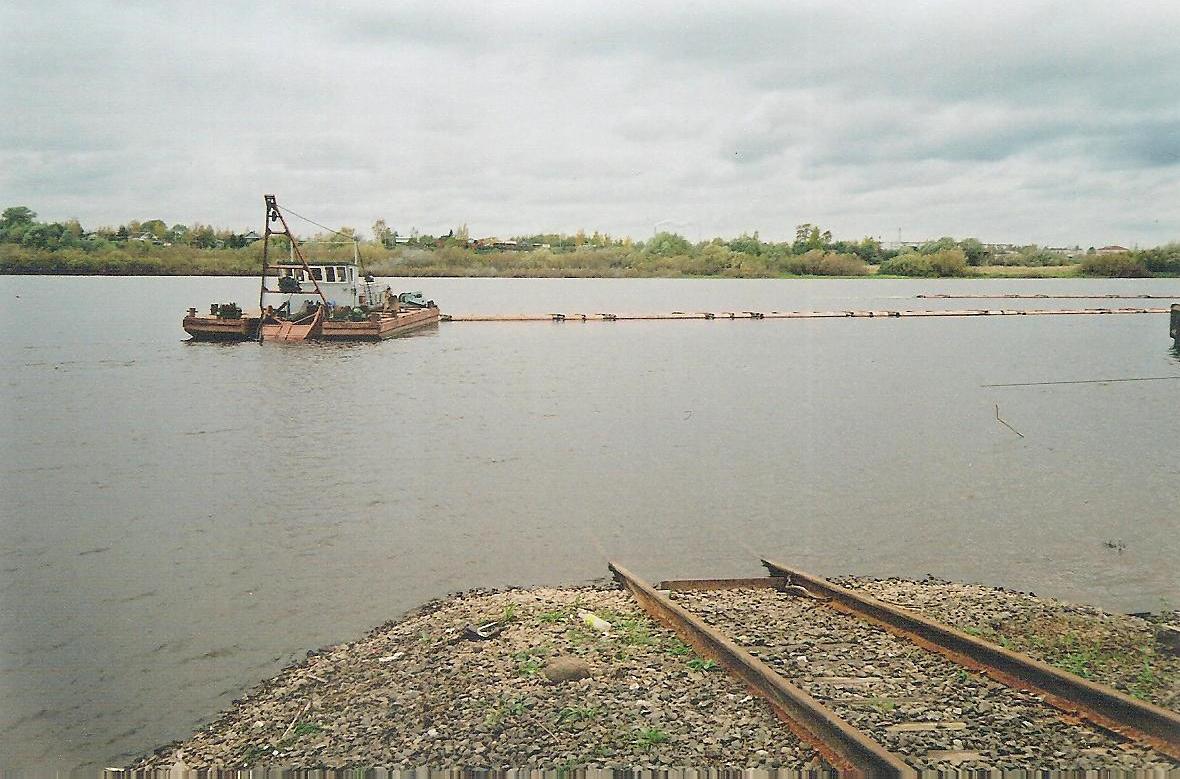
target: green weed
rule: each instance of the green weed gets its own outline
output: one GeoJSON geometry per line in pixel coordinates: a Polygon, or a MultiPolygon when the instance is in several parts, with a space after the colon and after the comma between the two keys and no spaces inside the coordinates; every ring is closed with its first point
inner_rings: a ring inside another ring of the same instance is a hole
{"type": "Polygon", "coordinates": [[[636,739],[636,743],[639,748],[644,750],[648,750],[669,740],[668,734],[661,729],[655,728],[642,730],[639,732],[636,739]]]}
{"type": "Polygon", "coordinates": [[[544,663],[532,658],[521,661],[518,665],[518,672],[521,676],[530,677],[536,676],[544,668],[544,663]]]}
{"type": "Polygon", "coordinates": [[[559,725],[591,720],[595,718],[599,712],[597,708],[580,706],[581,707],[566,707],[561,709],[558,713],[555,722],[559,725]]]}
{"type": "Polygon", "coordinates": [[[540,659],[546,656],[549,651],[548,645],[541,645],[517,652],[512,656],[517,662],[517,671],[522,676],[531,677],[537,675],[544,666],[544,662],[540,659]]]}
{"type": "Polygon", "coordinates": [[[1160,685],[1162,681],[1158,675],[1156,674],[1149,661],[1145,660],[1142,668],[1136,678],[1130,687],[1130,692],[1134,697],[1146,700],[1152,691],[1160,685]]]}
{"type": "Polygon", "coordinates": [[[1091,674],[1091,668],[1092,656],[1089,652],[1083,651],[1069,653],[1060,658],[1056,664],[1061,668],[1077,676],[1084,678],[1089,678],[1091,674]]]}
{"type": "Polygon", "coordinates": [[[687,661],[687,665],[691,670],[706,672],[715,670],[719,668],[718,664],[714,660],[696,657],[687,661]]]}
{"type": "Polygon", "coordinates": [[[251,766],[255,765],[262,756],[267,752],[268,748],[263,746],[255,745],[250,745],[243,754],[241,759],[242,765],[251,766]]]}
{"type": "Polygon", "coordinates": [[[522,698],[505,699],[501,697],[497,704],[485,717],[484,724],[491,727],[499,726],[508,716],[518,716],[526,712],[532,705],[522,698]]]}
{"type": "Polygon", "coordinates": [[[611,622],[619,638],[625,644],[637,646],[645,646],[659,644],[659,639],[650,635],[650,624],[646,619],[629,617],[618,617],[611,622]]]}
{"type": "Polygon", "coordinates": [[[882,713],[887,713],[893,710],[896,706],[894,701],[878,696],[874,696],[864,701],[864,705],[872,708],[882,713]]]}
{"type": "Polygon", "coordinates": [[[292,737],[296,739],[303,736],[321,732],[322,726],[317,722],[299,722],[293,729],[291,733],[292,737]]]}

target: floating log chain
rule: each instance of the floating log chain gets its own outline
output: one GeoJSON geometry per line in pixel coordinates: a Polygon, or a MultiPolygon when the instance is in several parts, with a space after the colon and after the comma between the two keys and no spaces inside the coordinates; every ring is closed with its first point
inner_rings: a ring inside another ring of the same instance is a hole
{"type": "Polygon", "coordinates": [[[1103,294],[1088,294],[1076,293],[1058,294],[1036,293],[1006,293],[972,294],[924,293],[914,296],[920,299],[1167,299],[1174,298],[1176,295],[1130,294],[1109,293],[1103,294]]]}
{"type": "Polygon", "coordinates": [[[683,312],[622,314],[612,313],[484,314],[442,314],[439,319],[446,322],[564,322],[569,321],[598,322],[666,320],[691,320],[740,319],[759,320],[770,319],[853,318],[954,317],[987,316],[1082,315],[1115,314],[1169,314],[1168,308],[1086,308],[1082,309],[1032,309],[1028,310],[1006,309],[916,310],[775,311],[707,312],[683,312]]]}

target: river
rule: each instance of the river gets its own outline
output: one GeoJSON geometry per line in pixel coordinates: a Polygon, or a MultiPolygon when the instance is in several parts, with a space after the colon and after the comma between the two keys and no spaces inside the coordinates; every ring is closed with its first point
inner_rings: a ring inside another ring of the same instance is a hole
{"type": "MultiPolygon", "coordinates": [[[[757,575],[762,554],[823,574],[933,576],[995,584],[1131,612],[1180,605],[1176,560],[1180,559],[1180,380],[993,387],[986,385],[1180,376],[1165,315],[579,323],[447,323],[416,336],[366,345],[188,344],[179,322],[186,307],[256,299],[256,279],[0,277],[0,411],[0,767],[112,765],[189,733],[252,685],[317,646],[348,640],[430,598],[468,587],[580,582],[604,576],[609,557],[650,578],[757,575]]],[[[1177,280],[588,280],[416,279],[405,282],[455,313],[1127,306],[1166,306],[1166,301],[1003,301],[915,300],[919,292],[1180,293],[1177,280]]]]}

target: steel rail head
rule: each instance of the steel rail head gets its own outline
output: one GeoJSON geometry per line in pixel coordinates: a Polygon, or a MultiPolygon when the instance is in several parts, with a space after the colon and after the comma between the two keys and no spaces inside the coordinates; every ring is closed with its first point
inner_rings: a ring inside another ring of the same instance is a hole
{"type": "Polygon", "coordinates": [[[942,653],[959,662],[966,660],[976,664],[982,671],[1007,684],[1014,681],[1044,693],[1046,702],[1101,727],[1145,744],[1173,758],[1180,759],[1180,714],[1131,697],[1108,686],[1083,679],[1025,655],[1008,650],[916,613],[841,586],[822,578],[764,558],[762,562],[771,576],[785,577],[791,582],[828,597],[832,603],[942,653]]]}
{"type": "Polygon", "coordinates": [[[768,701],[775,712],[800,738],[813,746],[845,776],[916,778],[918,773],[901,759],[840,718],[836,714],[802,690],[789,683],[776,671],[658,591],[650,584],[615,562],[610,562],[609,567],[616,580],[628,590],[647,614],[679,635],[702,655],[714,660],[734,676],[742,680],[751,691],[768,701]]]}

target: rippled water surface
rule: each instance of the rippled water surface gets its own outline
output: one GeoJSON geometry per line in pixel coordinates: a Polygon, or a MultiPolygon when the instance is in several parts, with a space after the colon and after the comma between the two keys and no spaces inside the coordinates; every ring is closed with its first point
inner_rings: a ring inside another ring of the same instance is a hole
{"type": "MultiPolygon", "coordinates": [[[[773,556],[816,572],[941,577],[987,582],[1134,612],[1180,603],[1175,561],[1180,558],[1180,380],[1000,387],[991,384],[1180,376],[1164,315],[935,319],[447,324],[413,337],[364,346],[186,344],[179,322],[185,307],[254,297],[251,279],[0,277],[0,491],[0,765],[109,765],[191,732],[251,685],[314,647],[349,639],[431,597],[473,586],[575,582],[603,576],[608,557],[651,577],[759,574],[758,555],[773,556]]],[[[1144,292],[1180,295],[1176,280],[915,281],[419,280],[408,282],[454,312],[524,312],[1114,306],[1141,302],[914,300],[917,292],[1144,292]]]]}

